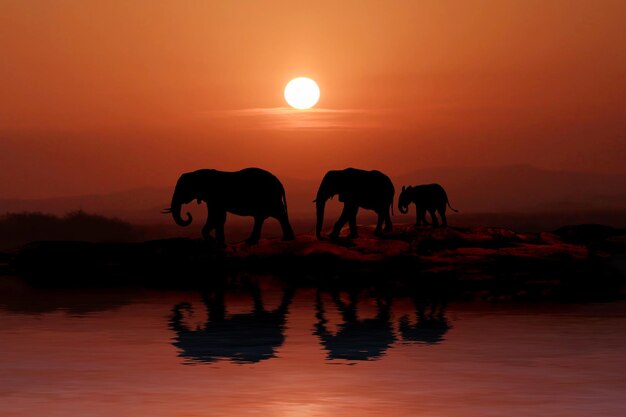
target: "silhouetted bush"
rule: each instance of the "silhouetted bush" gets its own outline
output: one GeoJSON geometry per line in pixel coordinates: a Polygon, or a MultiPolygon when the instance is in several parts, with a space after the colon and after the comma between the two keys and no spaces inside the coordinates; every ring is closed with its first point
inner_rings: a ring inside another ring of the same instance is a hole
{"type": "Polygon", "coordinates": [[[105,217],[100,215],[89,214],[81,210],[68,213],[62,217],[44,213],[36,212],[8,213],[0,216],[0,246],[4,248],[19,246],[32,241],[49,240],[74,240],[98,242],[131,241],[139,239],[142,234],[138,228],[128,223],[118,219],[105,217]]]}

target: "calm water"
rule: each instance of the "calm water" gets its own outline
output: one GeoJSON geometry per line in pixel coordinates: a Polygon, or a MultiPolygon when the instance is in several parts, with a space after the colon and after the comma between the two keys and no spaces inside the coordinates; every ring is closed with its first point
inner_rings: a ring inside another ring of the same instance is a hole
{"type": "Polygon", "coordinates": [[[267,284],[210,292],[154,292],[135,290],[48,291],[28,289],[5,281],[0,294],[0,416],[35,416],[375,416],[586,416],[626,416],[626,303],[516,306],[452,303],[420,296],[393,297],[366,290],[355,293],[309,289],[287,290],[267,284]]]}

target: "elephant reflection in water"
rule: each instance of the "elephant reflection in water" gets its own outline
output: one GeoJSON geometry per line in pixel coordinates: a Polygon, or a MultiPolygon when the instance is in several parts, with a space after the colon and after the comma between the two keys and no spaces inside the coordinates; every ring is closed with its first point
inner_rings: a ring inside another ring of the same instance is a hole
{"type": "Polygon", "coordinates": [[[203,294],[202,298],[208,314],[207,321],[201,326],[192,329],[183,322],[185,310],[192,312],[192,306],[188,303],[180,303],[173,307],[170,322],[170,329],[175,332],[174,345],[180,349],[179,356],[193,362],[202,362],[209,363],[224,359],[228,359],[237,363],[256,363],[274,357],[276,353],[276,349],[282,345],[285,339],[284,330],[289,307],[294,295],[294,289],[288,289],[284,291],[280,304],[275,310],[267,310],[263,303],[259,286],[251,286],[251,293],[253,301],[253,309],[251,313],[228,314],[224,300],[224,292],[219,290],[203,294]]]}
{"type": "Polygon", "coordinates": [[[349,292],[349,302],[347,303],[342,300],[338,291],[331,291],[332,299],[339,311],[343,321],[338,327],[338,330],[334,333],[329,330],[327,326],[328,322],[320,290],[316,296],[316,313],[317,321],[314,332],[327,352],[327,359],[366,360],[374,360],[383,356],[387,350],[396,340],[390,318],[391,299],[376,297],[376,316],[373,318],[359,319],[357,312],[357,291],[349,292]]]}
{"type": "Polygon", "coordinates": [[[440,343],[444,340],[444,336],[451,327],[445,316],[446,303],[442,301],[437,301],[429,303],[417,296],[412,297],[415,308],[415,323],[411,325],[408,314],[399,319],[399,331],[403,341],[414,342],[431,345],[440,343]]]}

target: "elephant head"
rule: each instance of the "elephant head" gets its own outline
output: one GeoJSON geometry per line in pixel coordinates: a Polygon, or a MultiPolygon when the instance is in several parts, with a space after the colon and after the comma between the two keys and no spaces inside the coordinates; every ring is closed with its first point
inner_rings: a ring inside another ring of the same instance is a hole
{"type": "Polygon", "coordinates": [[[324,177],[320,185],[314,202],[316,203],[316,235],[318,239],[321,239],[321,232],[323,227],[325,206],[327,201],[335,195],[340,193],[343,189],[343,171],[329,171],[324,177]]]}
{"type": "Polygon", "coordinates": [[[201,199],[199,195],[198,178],[198,172],[183,173],[178,180],[172,198],[170,207],[164,210],[163,213],[171,213],[173,218],[177,225],[182,226],[186,226],[190,225],[192,221],[192,216],[188,211],[186,214],[187,219],[183,219],[181,215],[181,209],[183,204],[187,204],[195,199],[200,203],[201,199]]]}
{"type": "Polygon", "coordinates": [[[402,190],[398,201],[398,210],[403,214],[409,213],[408,212],[408,207],[411,202],[411,194],[412,188],[410,185],[408,188],[404,186],[402,186],[402,190]]]}

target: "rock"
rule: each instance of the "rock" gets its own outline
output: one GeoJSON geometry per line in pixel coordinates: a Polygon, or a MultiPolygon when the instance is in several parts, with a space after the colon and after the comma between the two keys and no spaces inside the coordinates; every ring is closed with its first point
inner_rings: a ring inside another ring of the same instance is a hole
{"type": "Polygon", "coordinates": [[[580,244],[587,244],[596,242],[616,236],[621,236],[626,235],[626,231],[608,226],[595,224],[583,224],[579,225],[570,225],[562,227],[553,232],[565,241],[580,244]]]}
{"type": "Polygon", "coordinates": [[[137,243],[41,242],[26,245],[17,255],[15,262],[19,274],[36,282],[54,285],[63,280],[76,284],[175,286],[185,285],[195,287],[233,274],[259,273],[283,276],[295,281],[303,282],[309,279],[367,280],[392,282],[423,280],[450,280],[459,292],[499,288],[489,296],[494,299],[528,297],[546,294],[557,296],[585,293],[587,285],[600,290],[592,293],[600,297],[622,287],[625,275],[622,254],[626,241],[617,235],[601,241],[605,245],[594,251],[588,246],[563,239],[559,233],[520,234],[510,230],[497,228],[438,228],[397,225],[393,234],[379,238],[374,235],[372,226],[359,227],[360,236],[355,239],[342,238],[337,241],[317,240],[313,234],[301,234],[294,242],[268,238],[255,245],[238,243],[222,248],[201,240],[183,239],[168,239],[137,243]],[[567,289],[557,290],[563,284],[567,289]]]}

